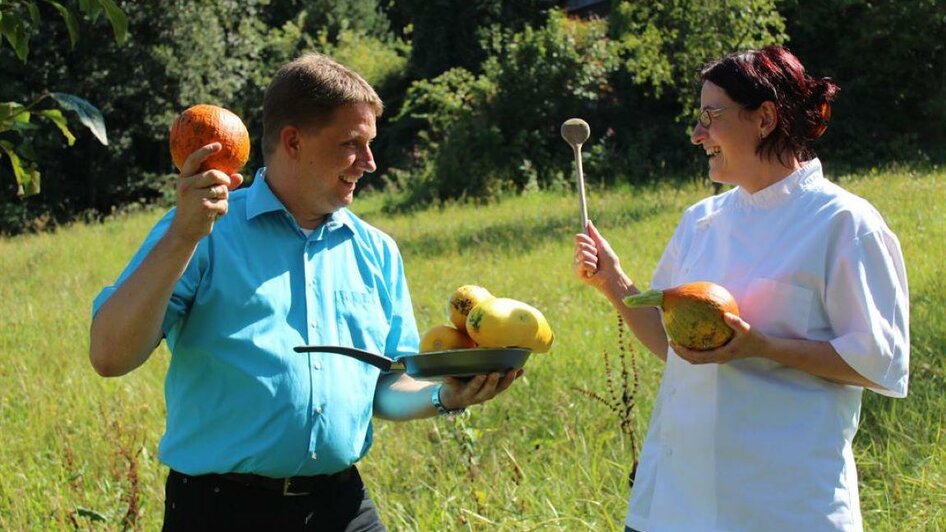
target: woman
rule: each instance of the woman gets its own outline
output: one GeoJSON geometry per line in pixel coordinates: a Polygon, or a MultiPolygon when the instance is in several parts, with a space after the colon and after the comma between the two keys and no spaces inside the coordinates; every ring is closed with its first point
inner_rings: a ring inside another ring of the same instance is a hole
{"type": "Polygon", "coordinates": [[[622,270],[617,255],[590,222],[586,234],[576,235],[575,275],[599,290],[619,311],[640,341],[666,363],[625,520],[629,530],[861,530],[862,526],[852,448],[864,388],[896,398],[907,394],[909,346],[907,281],[899,242],[872,205],[825,179],[810,144],[824,133],[838,87],[829,79],[810,78],[797,58],[784,48],[773,46],[721,58],[702,69],[701,114],[690,139],[707,153],[710,179],[735,187],[687,209],[656,268],[650,287],[667,288],[694,281],[711,281],[726,287],[738,302],[740,317],[728,313],[726,321],[736,334],[727,345],[712,351],[692,351],[668,342],[658,309],[627,309],[620,300],[640,290],[622,270]]]}

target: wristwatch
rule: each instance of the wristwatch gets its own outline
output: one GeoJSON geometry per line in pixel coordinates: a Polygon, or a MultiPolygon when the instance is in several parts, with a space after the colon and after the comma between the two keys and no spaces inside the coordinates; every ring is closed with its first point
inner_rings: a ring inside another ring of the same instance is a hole
{"type": "Polygon", "coordinates": [[[431,399],[432,403],[440,415],[454,415],[462,413],[466,411],[463,407],[451,410],[446,409],[442,403],[440,398],[440,394],[443,384],[439,384],[433,388],[431,399]]]}

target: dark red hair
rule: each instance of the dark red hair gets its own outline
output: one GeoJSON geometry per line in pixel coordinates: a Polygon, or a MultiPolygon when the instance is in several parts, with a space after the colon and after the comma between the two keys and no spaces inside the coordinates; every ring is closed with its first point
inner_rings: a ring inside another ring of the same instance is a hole
{"type": "Polygon", "coordinates": [[[829,78],[814,78],[806,74],[805,69],[797,57],[782,46],[769,46],[758,50],[734,53],[710,63],[701,69],[699,76],[702,81],[709,81],[723,89],[732,100],[749,110],[757,110],[765,100],[773,102],[778,113],[778,121],[774,130],[759,143],[755,153],[768,157],[775,155],[784,165],[783,154],[791,153],[802,162],[816,156],[810,144],[825,133],[831,114],[831,103],[841,88],[829,78]]]}

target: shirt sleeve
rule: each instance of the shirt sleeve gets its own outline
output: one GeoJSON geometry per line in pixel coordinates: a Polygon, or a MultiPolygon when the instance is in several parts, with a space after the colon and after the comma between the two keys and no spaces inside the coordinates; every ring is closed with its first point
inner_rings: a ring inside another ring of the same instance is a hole
{"type": "Polygon", "coordinates": [[[909,304],[907,280],[900,244],[893,233],[883,229],[877,229],[852,241],[838,256],[836,261],[830,266],[826,290],[826,303],[828,318],[836,336],[830,343],[846,363],[864,377],[877,384],[876,392],[893,397],[906,397],[909,372],[909,304]]]}
{"type": "Polygon", "coordinates": [[[392,241],[388,250],[390,254],[389,266],[386,273],[391,312],[390,317],[390,328],[385,343],[385,354],[396,359],[404,355],[415,354],[419,352],[419,335],[413,310],[412,301],[409,291],[402,258],[396,246],[392,241]]]}
{"type": "MultiPolygon", "coordinates": [[[[104,304],[115,292],[136,270],[146,258],[160,239],[164,236],[169,228],[174,216],[175,210],[173,209],[158,221],[114,284],[103,289],[93,302],[92,316],[94,317],[104,304]]],[[[175,287],[169,302],[162,324],[162,331],[165,336],[174,327],[190,308],[199,279],[198,261],[192,258],[181,279],[175,287]]]]}

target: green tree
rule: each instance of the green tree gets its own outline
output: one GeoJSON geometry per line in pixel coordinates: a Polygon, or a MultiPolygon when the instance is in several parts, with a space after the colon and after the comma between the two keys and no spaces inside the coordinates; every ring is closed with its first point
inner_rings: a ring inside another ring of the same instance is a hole
{"type": "Polygon", "coordinates": [[[412,49],[409,74],[412,79],[430,79],[454,67],[460,67],[478,74],[482,62],[488,58],[488,50],[483,47],[484,39],[488,37],[490,27],[497,25],[516,32],[527,26],[539,27],[543,25],[550,11],[562,2],[554,0],[521,0],[514,2],[499,0],[471,0],[460,2],[449,0],[399,0],[393,10],[398,12],[396,17],[405,20],[410,26],[412,49]]]}
{"type": "Polygon", "coordinates": [[[77,135],[74,150],[55,151],[58,139],[37,129],[33,138],[33,150],[43,162],[45,184],[40,194],[25,201],[13,201],[13,191],[0,188],[0,231],[19,232],[38,219],[49,225],[84,212],[106,214],[129,204],[165,199],[173,191],[172,166],[168,152],[167,131],[174,116],[188,106],[202,102],[226,106],[242,117],[252,132],[259,133],[259,112],[262,90],[274,70],[273,66],[296,54],[301,38],[296,27],[268,28],[262,24],[260,14],[268,0],[226,0],[211,2],[179,0],[167,2],[125,2],[120,5],[129,15],[129,38],[121,43],[112,41],[96,43],[91,39],[80,39],[74,48],[63,50],[55,44],[67,39],[61,24],[38,27],[30,69],[21,69],[14,58],[0,57],[0,77],[10,82],[0,85],[0,102],[10,94],[33,93],[39,87],[66,87],[98,103],[109,124],[109,146],[102,146],[89,135],[77,135]]]}
{"type": "Polygon", "coordinates": [[[453,68],[431,80],[420,80],[412,86],[398,120],[414,121],[420,127],[419,142],[415,147],[413,170],[417,175],[399,182],[411,190],[412,201],[468,197],[493,197],[505,192],[560,185],[564,182],[571,152],[560,138],[559,127],[564,119],[577,115],[603,121],[612,89],[609,79],[618,65],[614,43],[607,38],[607,25],[601,21],[584,22],[569,19],[559,11],[552,11],[544,26],[537,29],[527,26],[520,32],[494,27],[487,42],[490,57],[480,66],[481,75],[461,68],[453,68]]]}
{"type": "Polygon", "coordinates": [[[272,4],[265,10],[263,17],[267,25],[273,27],[279,27],[292,20],[304,34],[313,35],[324,32],[329,42],[336,42],[345,31],[385,40],[392,36],[390,22],[384,9],[377,0],[281,0],[272,4]]]}
{"type": "Polygon", "coordinates": [[[668,0],[660,2],[633,2],[625,0],[615,0],[610,20],[612,37],[621,43],[625,70],[634,82],[658,98],[665,90],[674,95],[687,117],[695,107],[694,88],[698,69],[708,61],[736,51],[785,42],[786,37],[784,21],[777,9],[776,0],[668,0]]]}
{"type": "MultiPolygon", "coordinates": [[[[30,121],[35,114],[52,122],[64,136],[69,146],[74,145],[75,137],[69,128],[61,109],[75,112],[83,125],[89,128],[102,145],[108,143],[104,121],[98,109],[87,101],[75,95],[44,90],[27,105],[12,101],[0,103],[0,155],[6,155],[16,182],[17,195],[22,197],[39,193],[40,187],[40,174],[33,149],[32,132],[37,126],[30,121]],[[50,102],[60,108],[43,108],[50,102]]],[[[21,62],[26,64],[30,39],[45,23],[37,0],[6,0],[0,3],[0,46],[4,38],[21,62]]],[[[117,43],[124,41],[127,33],[127,19],[123,11],[111,0],[83,0],[78,2],[78,10],[93,20],[103,13],[111,23],[117,43]]],[[[79,36],[79,25],[72,9],[60,2],[47,0],[43,3],[55,10],[62,19],[68,32],[70,44],[74,48],[79,36]]]]}
{"type": "Polygon", "coordinates": [[[853,166],[873,165],[888,160],[922,160],[932,157],[942,160],[946,155],[946,11],[946,3],[941,0],[918,0],[907,2],[891,0],[784,0],[781,8],[786,20],[790,46],[813,75],[832,77],[840,86],[842,91],[834,105],[832,122],[823,140],[823,152],[829,156],[848,162],[853,166]]]}
{"type": "Polygon", "coordinates": [[[785,42],[784,20],[777,10],[776,0],[667,0],[660,2],[637,2],[614,0],[609,20],[611,37],[619,42],[622,66],[614,76],[615,93],[610,114],[614,135],[609,146],[608,169],[631,180],[640,181],[672,174],[693,175],[702,174],[704,158],[692,147],[687,139],[692,127],[694,112],[699,102],[698,70],[708,61],[735,51],[785,42]]]}

